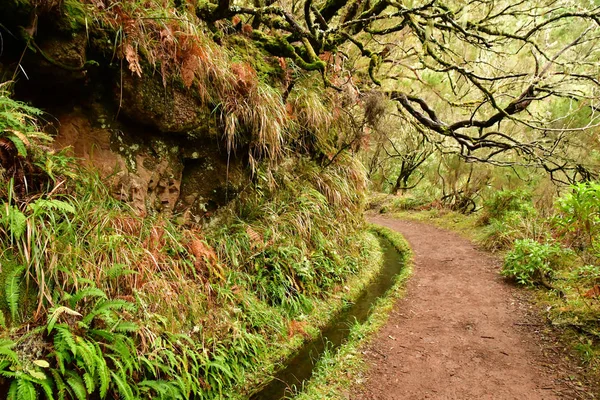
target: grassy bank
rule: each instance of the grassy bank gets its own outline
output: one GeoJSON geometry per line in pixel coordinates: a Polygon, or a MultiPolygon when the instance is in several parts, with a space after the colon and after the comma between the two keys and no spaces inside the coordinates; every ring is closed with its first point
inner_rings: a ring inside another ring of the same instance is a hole
{"type": "Polygon", "coordinates": [[[36,123],[40,111],[10,99],[8,91],[2,91],[0,99],[3,126],[0,135],[2,163],[0,187],[0,394],[10,399],[162,398],[167,399],[203,399],[244,398],[290,354],[352,299],[365,266],[378,254],[373,235],[364,232],[362,219],[362,175],[352,159],[342,154],[325,169],[306,157],[292,155],[275,170],[258,166],[252,183],[239,197],[203,224],[181,223],[177,217],[156,213],[140,216],[127,204],[112,197],[110,191],[93,171],[79,169],[72,159],[48,149],[49,136],[41,134],[36,123]]]}
{"type": "MultiPolygon", "coordinates": [[[[365,323],[352,326],[348,339],[336,352],[326,353],[317,363],[313,377],[306,384],[302,392],[294,398],[300,400],[331,399],[344,399],[348,398],[350,388],[360,384],[362,373],[366,367],[363,360],[362,351],[373,336],[387,321],[389,315],[397,299],[403,296],[405,284],[412,272],[411,263],[411,252],[409,246],[401,235],[389,229],[383,227],[372,225],[371,230],[390,242],[400,254],[404,266],[401,273],[397,275],[392,288],[374,304],[370,315],[365,323]]],[[[378,258],[377,263],[381,267],[382,260],[378,258]]]]}

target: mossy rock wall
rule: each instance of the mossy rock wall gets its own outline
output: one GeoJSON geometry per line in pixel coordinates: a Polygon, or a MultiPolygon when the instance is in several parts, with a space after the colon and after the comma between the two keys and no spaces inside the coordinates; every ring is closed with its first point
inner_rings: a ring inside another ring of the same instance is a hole
{"type": "Polygon", "coordinates": [[[178,212],[193,220],[199,220],[235,198],[249,177],[242,157],[227,153],[222,131],[216,117],[194,88],[188,88],[174,76],[165,78],[161,71],[141,60],[143,71],[141,76],[129,70],[126,60],[119,59],[114,32],[92,29],[86,25],[86,13],[84,3],[77,0],[49,1],[36,8],[32,2],[25,0],[0,1],[0,25],[11,33],[3,36],[3,55],[0,59],[0,75],[4,81],[16,77],[15,96],[48,112],[46,131],[56,135],[55,149],[71,148],[68,153],[78,158],[84,166],[96,168],[110,186],[114,196],[129,203],[141,214],[156,212],[178,212]]]}

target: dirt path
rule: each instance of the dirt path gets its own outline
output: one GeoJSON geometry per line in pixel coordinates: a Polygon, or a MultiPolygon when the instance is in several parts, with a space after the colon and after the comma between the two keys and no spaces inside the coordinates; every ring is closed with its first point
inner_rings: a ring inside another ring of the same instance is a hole
{"type": "Polygon", "coordinates": [[[349,397],[356,400],[411,399],[552,399],[594,398],[564,381],[566,371],[559,371],[564,354],[556,353],[549,356],[548,349],[539,345],[539,337],[543,332],[534,332],[539,323],[532,323],[527,303],[516,298],[518,290],[503,281],[498,272],[498,261],[477,250],[473,244],[453,233],[420,223],[404,221],[378,216],[371,221],[400,232],[406,237],[414,251],[414,274],[408,284],[406,297],[397,303],[387,324],[379,333],[365,352],[370,366],[365,383],[349,397]]]}

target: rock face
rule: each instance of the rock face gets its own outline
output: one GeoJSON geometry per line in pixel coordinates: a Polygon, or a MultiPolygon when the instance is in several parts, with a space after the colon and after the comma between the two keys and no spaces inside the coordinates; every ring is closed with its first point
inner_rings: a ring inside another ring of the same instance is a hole
{"type": "Polygon", "coordinates": [[[206,107],[201,103],[199,98],[190,90],[169,84],[165,86],[158,76],[145,76],[141,78],[131,75],[128,71],[123,74],[123,83],[116,88],[116,94],[122,107],[122,112],[129,118],[141,124],[155,127],[159,131],[165,133],[185,133],[207,129],[210,113],[206,112],[206,107]]]}
{"type": "Polygon", "coordinates": [[[246,179],[242,159],[226,153],[221,133],[209,106],[203,103],[199,95],[172,77],[164,81],[161,73],[147,65],[139,66],[144,70],[141,78],[115,61],[115,37],[103,30],[89,31],[85,2],[73,1],[39,2],[0,1],[2,28],[14,34],[2,36],[2,59],[0,65],[0,78],[11,79],[16,71],[20,75],[15,84],[15,97],[50,112],[49,121],[57,119],[54,148],[59,149],[69,148],[68,153],[81,160],[83,165],[97,169],[115,197],[129,203],[141,214],[156,212],[182,213],[192,220],[198,220],[235,198],[246,179]]]}
{"type": "Polygon", "coordinates": [[[58,116],[60,123],[54,145],[56,149],[67,149],[68,154],[78,158],[84,166],[97,169],[115,197],[129,203],[142,215],[153,212],[177,212],[196,222],[216,209],[236,197],[245,178],[241,161],[232,155],[229,159],[214,139],[192,139],[187,136],[166,136],[149,129],[145,133],[144,128],[133,129],[113,121],[110,125],[106,116],[99,117],[87,114],[80,109],[58,116]]]}

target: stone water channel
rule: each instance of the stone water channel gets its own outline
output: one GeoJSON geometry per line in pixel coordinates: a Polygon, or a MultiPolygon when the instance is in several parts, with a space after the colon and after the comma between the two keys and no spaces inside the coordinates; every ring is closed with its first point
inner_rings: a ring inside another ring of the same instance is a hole
{"type": "Polygon", "coordinates": [[[316,364],[325,351],[335,351],[342,345],[349,335],[351,326],[355,323],[364,323],[370,314],[371,309],[375,302],[387,292],[395,284],[395,278],[404,267],[401,255],[396,248],[391,245],[388,240],[381,238],[380,242],[384,253],[384,265],[378,275],[363,291],[354,303],[340,312],[322,332],[320,336],[308,342],[293,356],[287,362],[286,366],[275,375],[274,379],[252,396],[250,400],[277,400],[290,397],[300,392],[304,383],[308,381],[312,375],[316,364]]]}

